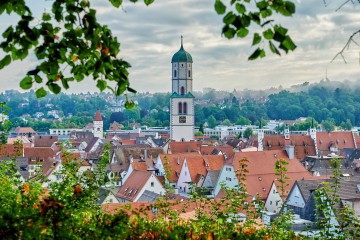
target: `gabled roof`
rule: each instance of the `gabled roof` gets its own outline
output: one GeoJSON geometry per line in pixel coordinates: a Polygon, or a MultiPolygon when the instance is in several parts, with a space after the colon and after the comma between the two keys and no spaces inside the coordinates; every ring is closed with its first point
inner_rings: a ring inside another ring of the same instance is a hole
{"type": "Polygon", "coordinates": [[[224,156],[220,155],[209,155],[205,156],[199,155],[189,155],[185,157],[189,171],[190,176],[193,183],[197,183],[200,175],[205,177],[207,173],[208,170],[221,170],[222,167],[224,163],[224,156]]]}
{"type": "Polygon", "coordinates": [[[179,153],[200,152],[201,147],[201,143],[199,142],[192,141],[184,142],[177,142],[173,141],[169,143],[169,148],[168,153],[176,154],[179,153]]]}
{"type": "Polygon", "coordinates": [[[287,176],[292,180],[296,180],[304,178],[311,178],[312,176],[304,167],[298,160],[291,160],[289,159],[285,150],[268,150],[270,151],[246,152],[236,152],[232,159],[232,163],[235,171],[239,170],[239,160],[247,157],[247,170],[249,171],[246,175],[246,179],[245,183],[247,187],[247,191],[250,195],[254,196],[259,194],[262,199],[266,198],[271,187],[272,182],[278,177],[275,174],[275,165],[276,161],[280,158],[286,160],[289,164],[286,166],[287,170],[287,176]]]}
{"type": "Polygon", "coordinates": [[[47,159],[56,157],[55,156],[55,152],[49,147],[34,147],[30,148],[24,148],[24,156],[28,158],[30,164],[32,163],[31,161],[33,160],[43,162],[41,161],[45,162],[47,159]]]}
{"type": "Polygon", "coordinates": [[[34,130],[34,129],[30,127],[16,127],[14,131],[18,134],[27,134],[29,133],[34,134],[37,132],[35,131],[34,130]]]}
{"type": "Polygon", "coordinates": [[[202,155],[217,155],[221,152],[223,154],[225,153],[227,157],[232,157],[233,153],[234,155],[233,147],[228,145],[223,145],[225,146],[201,146],[201,148],[200,150],[202,155]]]}
{"type": "MultiPolygon", "coordinates": [[[[272,150],[285,150],[286,146],[290,145],[294,146],[294,154],[296,159],[301,160],[307,156],[311,156],[316,155],[316,151],[315,144],[313,140],[309,135],[297,134],[290,134],[290,139],[285,139],[285,135],[265,135],[263,139],[263,151],[272,150]]],[[[257,136],[252,136],[248,142],[248,146],[253,146],[258,147],[258,143],[257,136]]]]}
{"type": "Polygon", "coordinates": [[[43,165],[42,166],[42,171],[44,176],[48,176],[55,170],[56,166],[60,164],[60,161],[57,161],[51,158],[49,158],[45,160],[43,165]]]}
{"type": "Polygon", "coordinates": [[[88,144],[84,150],[85,152],[89,152],[94,146],[99,139],[98,137],[93,137],[88,143],[88,144]]]}
{"type": "Polygon", "coordinates": [[[18,145],[10,144],[0,144],[0,157],[6,157],[23,156],[23,148],[19,148],[19,146],[18,145]]]}
{"type": "Polygon", "coordinates": [[[97,109],[95,116],[94,121],[103,121],[101,115],[100,111],[98,110],[97,109]]]}
{"type": "Polygon", "coordinates": [[[54,144],[53,143],[58,141],[58,136],[34,136],[34,147],[50,147],[54,144]]]}
{"type": "Polygon", "coordinates": [[[146,190],[145,190],[138,200],[137,202],[145,202],[152,203],[156,202],[157,198],[161,196],[162,195],[146,190]]]}
{"type": "Polygon", "coordinates": [[[340,132],[317,132],[316,134],[317,148],[322,151],[326,151],[330,150],[330,147],[337,147],[338,149],[351,148],[355,148],[356,146],[354,141],[354,137],[352,132],[348,131],[349,132],[342,131],[340,132]]]}
{"type": "Polygon", "coordinates": [[[220,174],[221,170],[208,170],[207,173],[207,177],[208,175],[212,184],[212,188],[213,186],[214,188],[218,180],[218,178],[220,174]]]}
{"type": "Polygon", "coordinates": [[[169,175],[167,177],[170,182],[177,182],[184,160],[187,155],[193,154],[195,153],[187,153],[183,154],[160,154],[160,159],[164,168],[164,169],[169,171],[169,175]]]}
{"type": "Polygon", "coordinates": [[[134,170],[130,175],[126,181],[122,186],[116,196],[127,200],[129,201],[133,201],[138,195],[141,190],[142,190],[152,174],[151,172],[138,170],[134,170]]]}
{"type": "MultiPolygon", "coordinates": [[[[15,163],[18,169],[20,174],[23,178],[23,179],[27,180],[29,176],[28,167],[28,159],[25,157],[16,157],[16,159],[15,163]]],[[[14,159],[13,157],[1,157],[0,159],[0,163],[2,161],[8,161],[14,159]]]]}

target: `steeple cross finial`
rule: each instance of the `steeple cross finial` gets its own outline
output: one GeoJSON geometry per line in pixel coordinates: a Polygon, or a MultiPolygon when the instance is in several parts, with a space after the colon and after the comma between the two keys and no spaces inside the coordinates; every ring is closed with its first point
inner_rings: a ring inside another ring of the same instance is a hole
{"type": "Polygon", "coordinates": [[[183,36],[181,34],[181,47],[183,47],[183,36]]]}

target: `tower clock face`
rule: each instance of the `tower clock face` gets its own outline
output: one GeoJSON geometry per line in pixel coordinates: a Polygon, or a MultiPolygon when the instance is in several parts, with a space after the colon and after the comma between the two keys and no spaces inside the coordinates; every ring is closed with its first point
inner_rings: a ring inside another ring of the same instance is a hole
{"type": "Polygon", "coordinates": [[[179,116],[179,123],[186,123],[186,116],[179,116]]]}

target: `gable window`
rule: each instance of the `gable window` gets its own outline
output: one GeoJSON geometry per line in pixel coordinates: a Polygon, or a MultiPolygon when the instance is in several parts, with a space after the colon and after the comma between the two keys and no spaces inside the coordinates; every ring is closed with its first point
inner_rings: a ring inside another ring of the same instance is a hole
{"type": "Polygon", "coordinates": [[[154,182],[151,182],[151,187],[154,187],[154,182]]]}
{"type": "Polygon", "coordinates": [[[181,88],[181,95],[184,95],[185,94],[185,90],[183,86],[181,88]]]}

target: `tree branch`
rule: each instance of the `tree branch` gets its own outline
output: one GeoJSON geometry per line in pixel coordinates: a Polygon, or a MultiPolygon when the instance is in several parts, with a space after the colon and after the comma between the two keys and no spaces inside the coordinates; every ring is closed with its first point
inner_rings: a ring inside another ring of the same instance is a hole
{"type": "Polygon", "coordinates": [[[331,61],[331,63],[340,55],[343,59],[345,63],[347,63],[343,55],[344,51],[349,48],[351,42],[354,42],[358,47],[359,45],[354,39],[353,41],[354,36],[359,33],[360,33],[360,29],[359,29],[350,36],[347,42],[340,52],[337,53],[331,61]]]}

